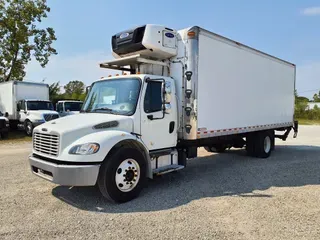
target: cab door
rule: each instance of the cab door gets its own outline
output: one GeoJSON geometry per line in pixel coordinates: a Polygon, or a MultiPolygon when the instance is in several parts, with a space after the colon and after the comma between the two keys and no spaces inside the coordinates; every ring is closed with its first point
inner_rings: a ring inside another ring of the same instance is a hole
{"type": "Polygon", "coordinates": [[[27,117],[26,101],[22,100],[18,102],[17,107],[18,112],[19,120],[21,123],[25,122],[25,121],[27,117]]]}
{"type": "Polygon", "coordinates": [[[177,119],[176,102],[174,97],[170,97],[170,95],[174,94],[174,86],[172,83],[173,79],[168,78],[164,79],[148,79],[145,81],[140,109],[141,109],[141,139],[148,148],[150,150],[162,149],[176,146],[177,142],[177,119]]]}

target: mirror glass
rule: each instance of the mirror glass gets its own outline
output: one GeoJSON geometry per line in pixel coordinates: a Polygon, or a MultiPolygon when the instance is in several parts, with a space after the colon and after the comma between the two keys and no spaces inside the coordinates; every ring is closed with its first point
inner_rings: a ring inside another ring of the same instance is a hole
{"type": "Polygon", "coordinates": [[[171,114],[171,104],[170,103],[166,103],[165,106],[165,112],[169,114],[170,112],[171,114]]]}
{"type": "Polygon", "coordinates": [[[169,82],[165,82],[165,90],[164,88],[165,92],[165,101],[166,103],[170,103],[171,101],[171,92],[172,94],[171,83],[169,82]]]}

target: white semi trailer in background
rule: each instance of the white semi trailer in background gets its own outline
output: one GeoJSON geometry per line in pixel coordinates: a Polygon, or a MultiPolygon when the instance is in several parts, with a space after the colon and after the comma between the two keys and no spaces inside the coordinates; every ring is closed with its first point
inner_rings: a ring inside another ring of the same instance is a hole
{"type": "Polygon", "coordinates": [[[292,128],[297,135],[298,125],[294,118],[295,65],[198,27],[193,27],[177,31],[166,27],[154,25],[146,25],[116,34],[112,38],[112,49],[116,59],[100,64],[100,67],[127,72],[126,74],[101,79],[92,84],[80,114],[58,119],[35,128],[33,138],[33,151],[29,158],[32,172],[40,177],[61,185],[74,186],[91,186],[97,184],[103,196],[115,202],[126,202],[138,196],[148,178],[185,168],[188,158],[197,157],[197,147],[204,147],[211,152],[221,152],[229,148],[245,148],[250,156],[265,158],[269,156],[274,148],[275,136],[285,141],[292,128]],[[275,131],[284,132],[280,136],[275,131]]]}
{"type": "Polygon", "coordinates": [[[31,136],[32,134],[33,128],[45,122],[58,118],[59,116],[57,112],[53,110],[53,106],[49,99],[49,88],[48,84],[32,82],[20,81],[11,81],[7,82],[0,83],[0,111],[5,114],[8,118],[12,129],[16,129],[18,125],[21,125],[24,129],[27,135],[31,136]]]}

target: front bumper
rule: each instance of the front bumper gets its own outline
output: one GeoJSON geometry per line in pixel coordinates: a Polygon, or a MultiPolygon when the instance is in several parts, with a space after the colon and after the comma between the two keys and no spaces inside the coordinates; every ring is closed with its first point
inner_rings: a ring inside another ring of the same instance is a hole
{"type": "Polygon", "coordinates": [[[37,158],[31,154],[29,157],[29,161],[31,168],[32,173],[42,178],[57,184],[65,186],[94,186],[96,183],[99,174],[100,164],[90,165],[70,165],[58,164],[50,162],[37,158]]]}

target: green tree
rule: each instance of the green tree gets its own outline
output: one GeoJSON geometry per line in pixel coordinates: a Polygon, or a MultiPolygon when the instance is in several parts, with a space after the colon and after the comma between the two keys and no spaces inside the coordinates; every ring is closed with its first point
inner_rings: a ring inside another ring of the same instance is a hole
{"type": "Polygon", "coordinates": [[[59,82],[55,82],[57,83],[51,83],[53,84],[49,85],[49,97],[51,101],[52,101],[59,98],[60,94],[60,89],[59,82]]]}
{"type": "Polygon", "coordinates": [[[71,98],[74,99],[78,97],[85,92],[85,85],[82,81],[74,80],[76,81],[71,81],[66,85],[64,87],[66,95],[71,98]]]}
{"type": "Polygon", "coordinates": [[[320,99],[318,94],[314,94],[313,99],[314,102],[320,102],[320,99]]]}
{"type": "Polygon", "coordinates": [[[49,27],[43,29],[39,27],[39,23],[45,18],[47,18],[47,13],[51,11],[47,4],[46,0],[0,0],[0,81],[18,80],[22,80],[25,75],[25,65],[30,61],[32,56],[39,62],[42,67],[46,66],[51,55],[57,54],[57,51],[51,46],[56,39],[55,33],[53,29],[49,27]]]}

